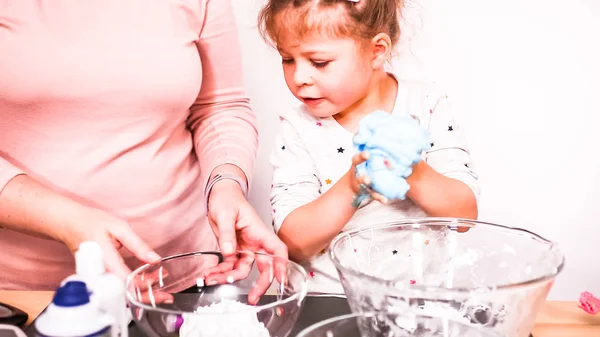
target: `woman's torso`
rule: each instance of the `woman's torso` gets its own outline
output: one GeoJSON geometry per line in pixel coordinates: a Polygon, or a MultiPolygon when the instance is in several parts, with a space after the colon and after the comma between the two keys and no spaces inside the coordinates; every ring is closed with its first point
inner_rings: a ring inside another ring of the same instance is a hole
{"type": "MultiPolygon", "coordinates": [[[[128,220],[139,235],[162,254],[202,248],[214,248],[214,239],[204,221],[199,169],[190,133],[185,124],[189,109],[201,88],[202,68],[196,44],[203,17],[201,2],[145,0],[41,1],[0,1],[0,155],[42,183],[78,201],[105,209],[128,220]],[[183,241],[173,245],[175,238],[183,241]]],[[[0,288],[41,288],[51,286],[72,270],[73,260],[66,248],[59,243],[35,238],[6,230],[0,230],[0,288]]]]}

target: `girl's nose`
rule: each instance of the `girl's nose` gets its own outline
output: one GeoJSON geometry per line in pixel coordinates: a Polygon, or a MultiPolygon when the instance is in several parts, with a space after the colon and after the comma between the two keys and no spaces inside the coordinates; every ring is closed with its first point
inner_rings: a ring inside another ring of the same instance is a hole
{"type": "Polygon", "coordinates": [[[312,85],[313,83],[313,78],[312,71],[311,67],[302,64],[298,64],[296,67],[294,74],[294,79],[296,86],[312,85]]]}

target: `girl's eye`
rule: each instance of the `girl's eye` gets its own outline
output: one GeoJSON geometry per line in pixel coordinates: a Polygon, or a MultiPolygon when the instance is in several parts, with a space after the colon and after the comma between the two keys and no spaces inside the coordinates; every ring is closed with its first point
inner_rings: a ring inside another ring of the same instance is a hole
{"type": "Polygon", "coordinates": [[[292,64],[294,62],[293,59],[282,59],[282,64],[292,64]]]}
{"type": "Polygon", "coordinates": [[[312,61],[313,66],[317,68],[323,68],[327,66],[330,62],[331,61],[312,61]]]}

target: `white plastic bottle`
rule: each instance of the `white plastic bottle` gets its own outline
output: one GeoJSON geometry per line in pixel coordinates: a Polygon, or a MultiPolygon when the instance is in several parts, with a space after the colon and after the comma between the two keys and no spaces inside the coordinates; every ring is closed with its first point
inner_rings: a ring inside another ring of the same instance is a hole
{"type": "Polygon", "coordinates": [[[130,321],[130,317],[126,302],[125,287],[124,282],[117,276],[111,273],[106,272],[103,251],[98,243],[91,241],[87,241],[80,244],[79,249],[75,254],[76,270],[76,274],[69,277],[62,282],[73,280],[80,280],[85,282],[91,294],[91,301],[97,305],[114,319],[114,324],[111,330],[112,337],[128,337],[128,325],[130,321]]]}
{"type": "Polygon", "coordinates": [[[36,336],[53,337],[111,337],[111,326],[114,322],[113,318],[101,310],[97,306],[90,302],[90,298],[86,284],[80,281],[68,281],[56,291],[52,302],[42,314],[36,319],[35,324],[36,336]]]}

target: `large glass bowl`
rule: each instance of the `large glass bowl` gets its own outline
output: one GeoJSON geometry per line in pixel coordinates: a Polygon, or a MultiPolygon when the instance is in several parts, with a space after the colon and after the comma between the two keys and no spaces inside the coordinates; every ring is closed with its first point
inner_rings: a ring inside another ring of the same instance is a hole
{"type": "Polygon", "coordinates": [[[307,274],[301,266],[291,261],[264,254],[244,252],[238,252],[235,256],[226,259],[218,252],[195,252],[163,258],[159,263],[143,266],[134,271],[126,280],[127,300],[135,323],[149,337],[183,336],[206,337],[231,337],[235,336],[258,337],[286,337],[292,329],[302,308],[307,291],[307,274]]]}
{"type": "Polygon", "coordinates": [[[296,337],[501,337],[492,332],[444,318],[410,314],[406,313],[376,312],[363,312],[334,317],[308,327],[300,332],[296,337]]]}
{"type": "Polygon", "coordinates": [[[328,252],[336,267],[352,312],[388,311],[399,312],[411,310],[419,314],[434,316],[445,316],[460,322],[483,327],[504,336],[517,337],[528,337],[533,327],[536,315],[550,290],[555,279],[564,267],[564,257],[556,244],[526,230],[470,220],[430,218],[420,218],[341,233],[333,241],[328,252]]]}

